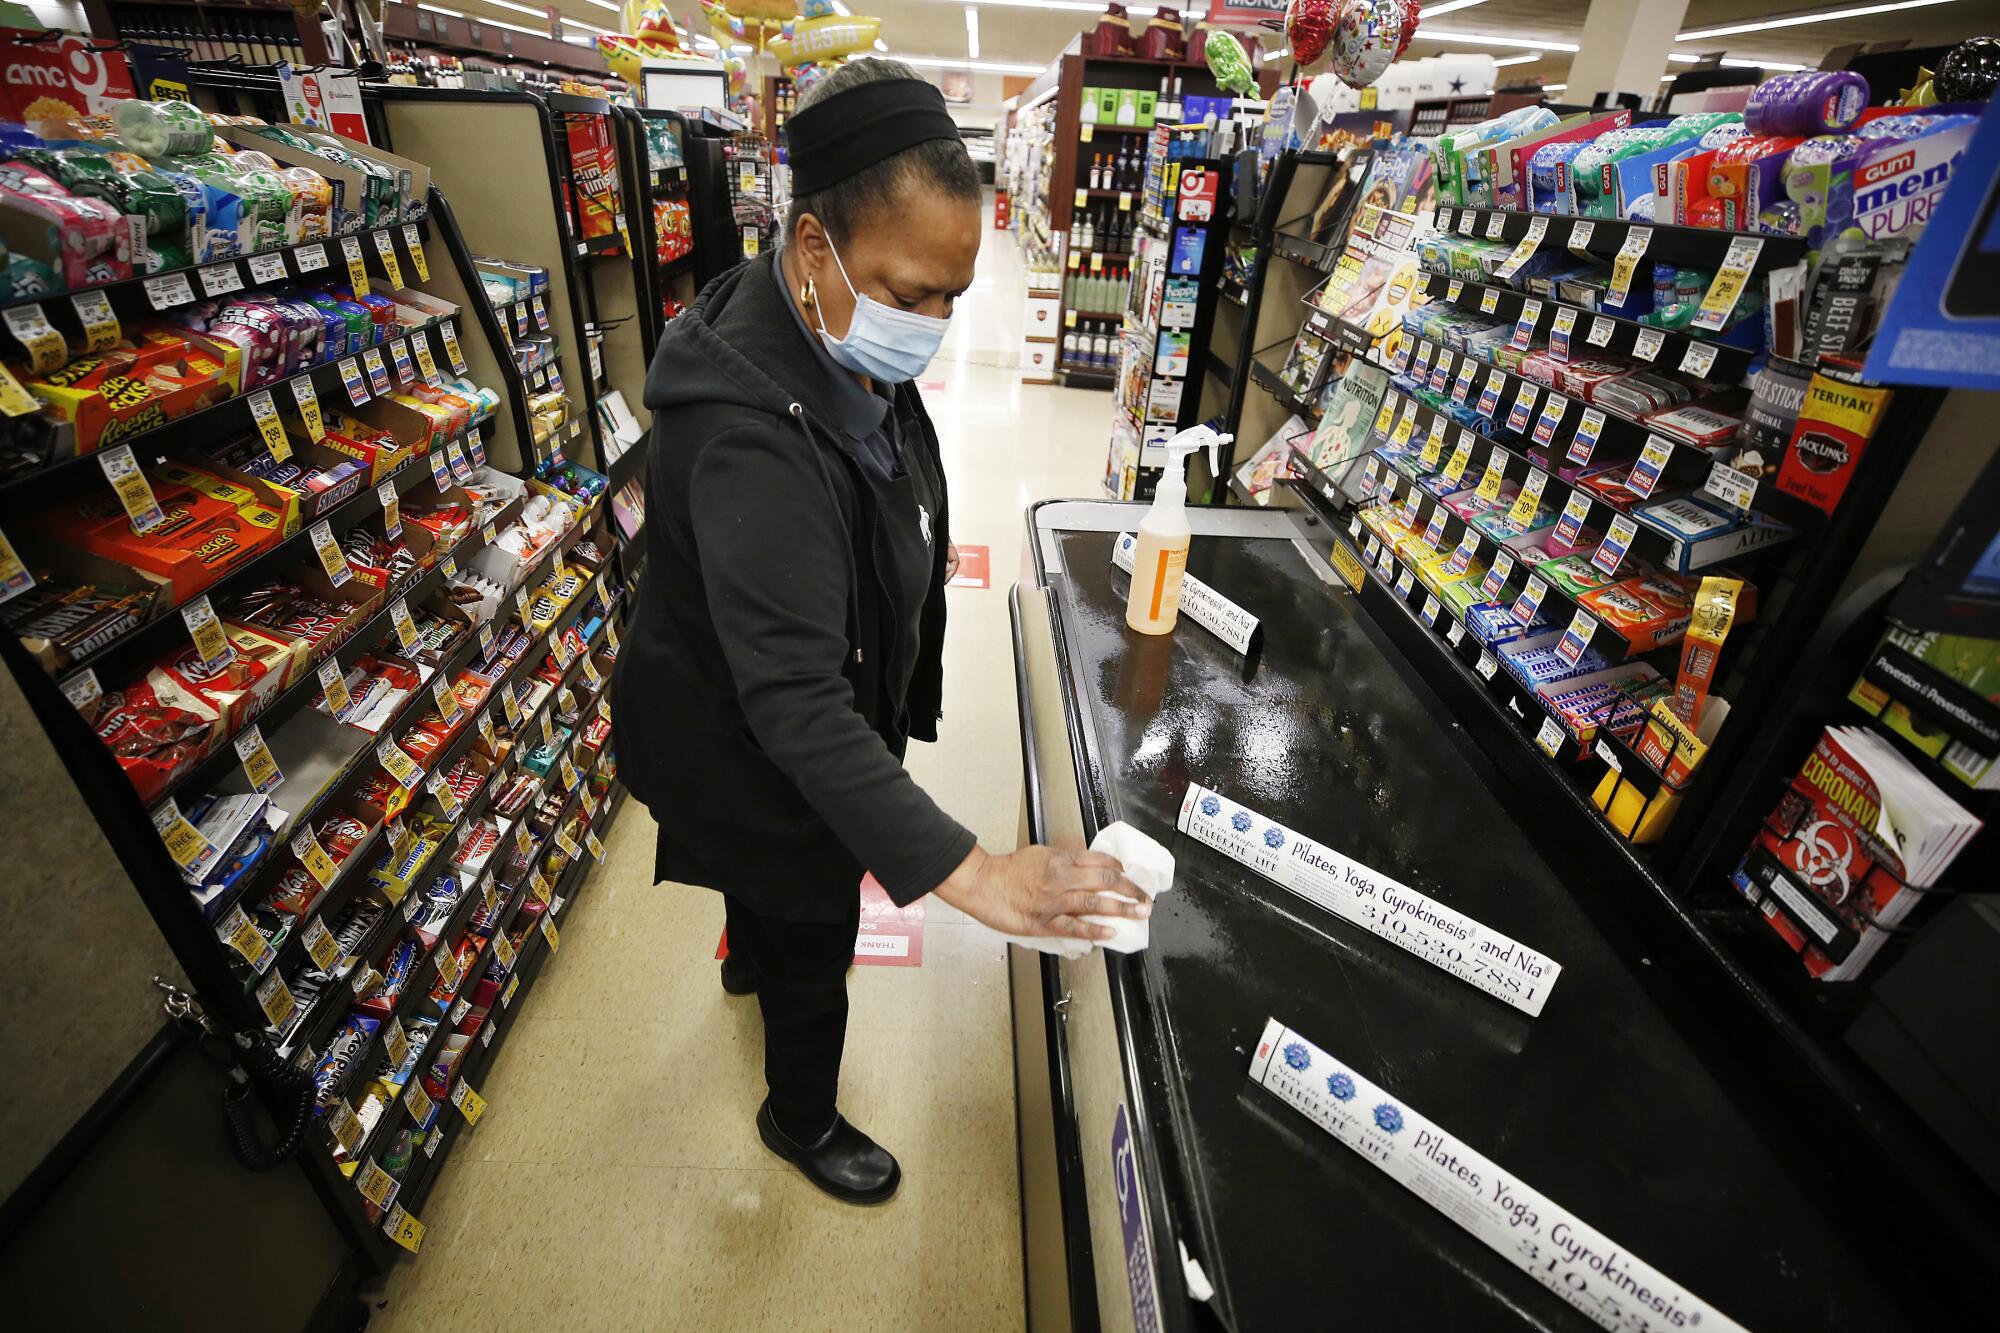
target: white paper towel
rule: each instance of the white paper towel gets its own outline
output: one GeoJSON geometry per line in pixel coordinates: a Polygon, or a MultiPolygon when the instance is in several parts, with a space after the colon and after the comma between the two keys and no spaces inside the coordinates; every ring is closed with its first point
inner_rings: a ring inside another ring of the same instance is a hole
{"type": "MultiPolygon", "coordinates": [[[[1091,844],[1092,851],[1112,856],[1122,864],[1125,876],[1152,900],[1172,887],[1175,864],[1172,854],[1161,844],[1121,820],[1103,828],[1091,844]]],[[[1111,927],[1115,934],[1102,942],[1103,947],[1123,953],[1133,953],[1149,946],[1149,921],[1119,917],[1086,916],[1084,920],[1111,927]]],[[[1091,950],[1094,942],[1069,936],[1005,936],[1010,943],[1069,958],[1079,958],[1091,950]]],[[[1129,901],[1126,895],[1112,894],[1129,901]]]]}

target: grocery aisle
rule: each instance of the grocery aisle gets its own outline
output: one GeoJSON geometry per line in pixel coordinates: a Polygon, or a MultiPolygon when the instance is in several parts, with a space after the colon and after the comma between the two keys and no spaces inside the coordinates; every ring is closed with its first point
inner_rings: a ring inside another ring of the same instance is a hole
{"type": "MultiPolygon", "coordinates": [[[[761,1029],[754,1001],[724,995],[713,963],[723,906],[713,893],[651,884],[653,825],[644,808],[628,801],[537,985],[485,1087],[490,1113],[460,1147],[424,1214],[429,1231],[421,1256],[401,1264],[378,1295],[374,1328],[442,1330],[500,1327],[812,1329],[837,1327],[1011,1329],[1021,1326],[1019,1227],[1004,952],[998,937],[939,901],[926,901],[921,967],[856,967],[842,1109],[898,1155],[906,1172],[900,1195],[882,1208],[859,1210],[828,1200],[760,1145],[751,1120],[761,1094],[761,1029]]],[[[941,744],[915,747],[909,766],[923,784],[992,849],[1012,847],[1019,817],[1020,777],[1007,597],[1019,566],[1024,507],[1035,498],[1097,493],[1112,403],[1107,394],[1015,383],[1023,285],[1013,242],[989,230],[976,279],[923,386],[944,443],[957,542],[990,547],[991,587],[952,589],[941,744]]]]}

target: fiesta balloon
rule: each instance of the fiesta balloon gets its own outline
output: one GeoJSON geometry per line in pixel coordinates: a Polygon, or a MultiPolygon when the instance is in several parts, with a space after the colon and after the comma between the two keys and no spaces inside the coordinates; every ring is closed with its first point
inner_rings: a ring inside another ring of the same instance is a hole
{"type": "Polygon", "coordinates": [[[647,37],[637,37],[622,35],[602,35],[595,38],[597,47],[613,76],[635,85],[640,81],[642,64],[649,62],[678,61],[689,59],[692,53],[684,47],[647,37]]]}
{"type": "Polygon", "coordinates": [[[1246,52],[1235,35],[1226,30],[1209,30],[1206,38],[1204,54],[1207,65],[1221,89],[1246,97],[1253,96],[1256,90],[1255,78],[1250,69],[1246,52]]]}
{"type": "Polygon", "coordinates": [[[1339,7],[1334,0],[1288,0],[1285,15],[1285,30],[1294,59],[1300,66],[1312,66],[1325,52],[1339,18],[1339,7]]]}
{"type": "Polygon", "coordinates": [[[832,71],[834,65],[823,63],[808,62],[790,67],[790,76],[796,93],[803,94],[832,71]]]}
{"type": "Polygon", "coordinates": [[[781,35],[771,40],[767,48],[783,66],[790,68],[811,62],[834,61],[848,54],[870,48],[880,31],[881,20],[876,17],[834,14],[820,17],[801,17],[786,25],[781,35]]]}
{"type": "Polygon", "coordinates": [[[1405,0],[1344,0],[1332,38],[1332,70],[1342,81],[1356,88],[1366,87],[1377,80],[1397,56],[1410,6],[1405,0]]]}
{"type": "Polygon", "coordinates": [[[791,18],[795,8],[795,0],[732,0],[732,12],[747,19],[762,20],[774,26],[791,18]]]}

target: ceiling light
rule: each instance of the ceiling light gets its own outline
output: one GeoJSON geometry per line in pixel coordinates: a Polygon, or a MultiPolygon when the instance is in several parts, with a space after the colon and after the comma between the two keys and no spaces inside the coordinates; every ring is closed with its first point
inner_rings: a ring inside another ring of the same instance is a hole
{"type": "MultiPolygon", "coordinates": [[[[1103,12],[1106,6],[1098,0],[980,0],[984,3],[1005,7],[1081,12],[1098,14],[1103,12]]],[[[1152,5],[1128,5],[1125,12],[1134,16],[1150,16],[1156,12],[1157,7],[1152,5]]],[[[1180,10],[1184,24],[1206,17],[1205,10],[1180,10]]],[[[962,0],[935,0],[939,3],[962,3],[962,0]]]]}
{"type": "Polygon", "coordinates": [[[873,43],[873,49],[877,51],[886,53],[889,49],[885,41],[878,37],[873,43]]]}
{"type": "Polygon", "coordinates": [[[1290,55],[1289,48],[1281,48],[1263,53],[1260,58],[1262,63],[1269,63],[1286,58],[1290,55]]]}
{"type": "Polygon", "coordinates": [[[1427,6],[1423,9],[1421,17],[1425,19],[1475,6],[1484,2],[1484,0],[1446,0],[1445,3],[1427,6]]]}
{"type": "Polygon", "coordinates": [[[622,15],[623,11],[623,6],[610,0],[587,0],[587,2],[603,9],[622,15]]]}
{"type": "Polygon", "coordinates": [[[973,59],[978,59],[980,55],[980,44],[978,11],[976,7],[969,5],[964,10],[968,50],[968,55],[973,59]]]}
{"type": "Polygon", "coordinates": [[[1513,48],[1563,51],[1575,54],[1580,49],[1577,44],[1540,39],[1491,34],[1436,30],[1420,27],[1415,34],[1415,38],[1437,41],[1453,41],[1513,48]]]}
{"type": "Polygon", "coordinates": [[[1565,83],[1558,83],[1554,84],[1543,84],[1541,90],[1544,92],[1558,92],[1565,91],[1568,85],[1565,83]]]}
{"type": "Polygon", "coordinates": [[[831,7],[836,14],[843,16],[852,16],[852,11],[843,0],[832,0],[831,7]]]}
{"type": "Polygon", "coordinates": [[[506,9],[533,17],[547,19],[547,10],[540,8],[534,8],[508,0],[480,0],[481,3],[485,3],[495,7],[506,9]]]}
{"type": "MultiPolygon", "coordinates": [[[[1760,69],[1778,72],[1796,72],[1809,70],[1816,67],[1801,64],[1750,57],[1722,57],[1715,63],[1724,68],[1760,69]]],[[[1670,63],[1692,64],[1704,60],[1709,57],[1688,53],[1670,53],[1667,58],[1670,63]]]]}
{"type": "Polygon", "coordinates": [[[1525,54],[1496,59],[1493,62],[1496,67],[1531,63],[1541,60],[1545,54],[1541,51],[1537,50],[1525,54]]]}
{"type": "Polygon", "coordinates": [[[1792,15],[1679,33],[1675,40],[1692,40],[1816,24],[1822,22],[1853,18],[1949,3],[1954,0],[1897,0],[1892,3],[1880,3],[1861,5],[1832,10],[1792,15]]]}
{"type": "MultiPolygon", "coordinates": [[[[1046,69],[1046,65],[998,61],[976,60],[892,54],[892,58],[914,67],[925,68],[964,69],[1003,74],[1030,75],[1040,74],[1046,69]]],[[[1092,5],[1093,11],[1099,10],[1102,6],[1092,5]]]]}

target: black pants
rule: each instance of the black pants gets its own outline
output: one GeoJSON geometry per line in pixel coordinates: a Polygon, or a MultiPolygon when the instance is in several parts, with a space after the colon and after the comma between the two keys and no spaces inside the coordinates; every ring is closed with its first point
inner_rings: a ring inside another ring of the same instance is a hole
{"type": "Polygon", "coordinates": [[[811,1143],[833,1124],[848,1010],[846,974],[853,961],[860,906],[857,890],[841,923],[792,922],[760,914],[726,894],[728,948],[752,964],[765,1031],[765,1072],[772,1112],[780,1128],[795,1141],[811,1143]]]}

